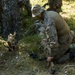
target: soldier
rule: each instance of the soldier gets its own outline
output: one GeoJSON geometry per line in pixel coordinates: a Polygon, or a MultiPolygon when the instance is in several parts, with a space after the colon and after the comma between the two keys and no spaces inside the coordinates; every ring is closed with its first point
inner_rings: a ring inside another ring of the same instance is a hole
{"type": "MultiPolygon", "coordinates": [[[[35,18],[39,19],[43,21],[43,26],[45,30],[43,31],[44,35],[43,39],[42,37],[43,41],[42,39],[42,44],[45,48],[46,49],[48,50],[47,61],[51,61],[49,62],[53,61],[57,61],[59,63],[63,63],[61,62],[65,60],[60,61],[62,60],[59,60],[64,57],[69,48],[71,43],[72,43],[73,37],[72,33],[71,32],[70,28],[64,19],[56,12],[52,11],[48,11],[44,10],[44,8],[37,4],[33,6],[31,10],[32,12],[32,17],[37,17],[35,18]],[[50,50],[51,47],[51,52],[50,50]]],[[[69,58],[73,57],[69,54],[67,54],[67,58],[71,59],[69,58]]]]}

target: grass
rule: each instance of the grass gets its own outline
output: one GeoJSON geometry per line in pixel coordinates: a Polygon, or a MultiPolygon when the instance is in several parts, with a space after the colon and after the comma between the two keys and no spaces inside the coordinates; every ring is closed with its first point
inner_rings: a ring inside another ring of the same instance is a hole
{"type": "MultiPolygon", "coordinates": [[[[41,39],[40,39],[36,33],[33,34],[35,35],[31,34],[34,30],[35,31],[33,24],[34,23],[34,19],[30,17],[24,18],[26,17],[26,13],[25,10],[23,10],[22,15],[23,24],[22,27],[20,34],[22,35],[20,35],[19,46],[20,48],[18,52],[16,53],[8,52],[5,47],[4,47],[2,43],[3,39],[4,38],[0,37],[0,75],[50,75],[49,70],[49,68],[47,66],[47,62],[45,61],[41,61],[35,60],[29,57],[29,54],[25,51],[29,51],[35,53],[39,53],[40,51],[40,57],[42,53],[41,54],[40,50],[41,49],[37,50],[38,49],[40,44],[39,44],[41,39]],[[28,30],[27,34],[26,32],[25,34],[26,30],[28,30]]],[[[63,3],[62,10],[64,11],[59,14],[66,20],[66,21],[71,28],[71,29],[74,28],[75,28],[75,2],[72,1],[70,2],[63,1],[63,3]]],[[[36,4],[37,3],[41,5],[41,6],[47,2],[46,0],[31,0],[32,5],[36,4]]],[[[69,62],[61,65],[57,64],[56,65],[57,71],[62,69],[65,65],[72,64],[74,64],[74,62],[69,62]]],[[[62,73],[58,74],[61,75],[65,75],[62,73]]],[[[75,75],[75,74],[71,74],[71,75],[75,75]]],[[[74,70],[75,72],[75,69],[74,70]]]]}

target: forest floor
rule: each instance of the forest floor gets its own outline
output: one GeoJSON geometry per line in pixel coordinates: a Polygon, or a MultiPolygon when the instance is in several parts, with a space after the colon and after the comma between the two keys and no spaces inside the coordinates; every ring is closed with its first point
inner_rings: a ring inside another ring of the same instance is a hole
{"type": "MultiPolygon", "coordinates": [[[[37,41],[33,38],[36,38],[37,40],[39,39],[34,36],[32,37],[33,36],[29,37],[31,36],[27,37],[23,36],[24,37],[20,39],[19,44],[19,51],[15,52],[8,52],[8,49],[2,44],[3,38],[0,37],[0,75],[51,75],[50,72],[49,66],[48,68],[47,66],[47,62],[45,61],[39,61],[36,59],[32,59],[29,55],[27,51],[28,50],[36,49],[36,42],[34,41],[37,41]]],[[[72,29],[74,29],[75,27],[75,2],[70,2],[66,1],[68,2],[63,1],[63,5],[62,8],[63,12],[60,13],[61,17],[62,15],[63,17],[69,25],[71,28],[72,29]]],[[[75,61],[71,61],[63,64],[55,64],[56,69],[57,73],[56,75],[75,75],[75,61]],[[74,67],[70,66],[63,71],[60,71],[67,65],[74,65],[74,67]],[[67,70],[68,68],[68,72],[67,70]],[[68,74],[65,74],[66,73],[68,74]]],[[[41,5],[42,4],[42,0],[35,0],[37,1],[41,1],[41,5]]],[[[28,19],[27,20],[28,22],[28,19]]],[[[21,35],[22,37],[22,34],[21,35]]]]}

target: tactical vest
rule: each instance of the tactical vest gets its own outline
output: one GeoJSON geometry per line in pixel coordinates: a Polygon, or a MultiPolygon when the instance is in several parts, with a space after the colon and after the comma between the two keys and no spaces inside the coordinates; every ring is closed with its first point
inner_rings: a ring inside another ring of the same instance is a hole
{"type": "Polygon", "coordinates": [[[58,37],[60,37],[70,33],[70,28],[64,19],[57,13],[53,11],[47,11],[47,16],[49,16],[54,20],[55,24],[55,29],[56,27],[58,37]]]}

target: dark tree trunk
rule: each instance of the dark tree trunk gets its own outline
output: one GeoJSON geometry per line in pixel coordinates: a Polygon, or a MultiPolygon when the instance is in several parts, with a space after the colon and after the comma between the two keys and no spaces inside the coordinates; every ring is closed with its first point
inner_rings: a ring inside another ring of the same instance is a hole
{"type": "Polygon", "coordinates": [[[19,0],[19,3],[18,3],[20,7],[25,6],[26,11],[27,9],[28,15],[29,16],[31,16],[31,7],[30,0],[19,0]]]}
{"type": "Polygon", "coordinates": [[[2,7],[2,0],[0,2],[0,34],[2,34],[3,25],[2,24],[2,10],[3,12],[2,7]]]}
{"type": "Polygon", "coordinates": [[[31,16],[31,7],[30,0],[24,0],[26,1],[25,4],[24,4],[29,16],[31,16]]]}
{"type": "Polygon", "coordinates": [[[52,10],[58,12],[58,13],[62,11],[61,8],[62,4],[62,0],[48,0],[49,8],[48,10],[52,10]]]}
{"type": "Polygon", "coordinates": [[[62,11],[61,6],[62,8],[62,0],[48,0],[48,3],[44,4],[43,6],[45,9],[46,5],[49,5],[49,8],[46,10],[50,10],[58,12],[58,13],[62,11]]]}
{"type": "Polygon", "coordinates": [[[2,0],[3,12],[3,17],[2,15],[3,21],[3,37],[6,38],[7,38],[7,37],[11,32],[13,34],[15,31],[17,33],[16,37],[18,40],[19,34],[19,33],[21,25],[20,13],[20,9],[18,4],[18,0],[2,0]]]}

